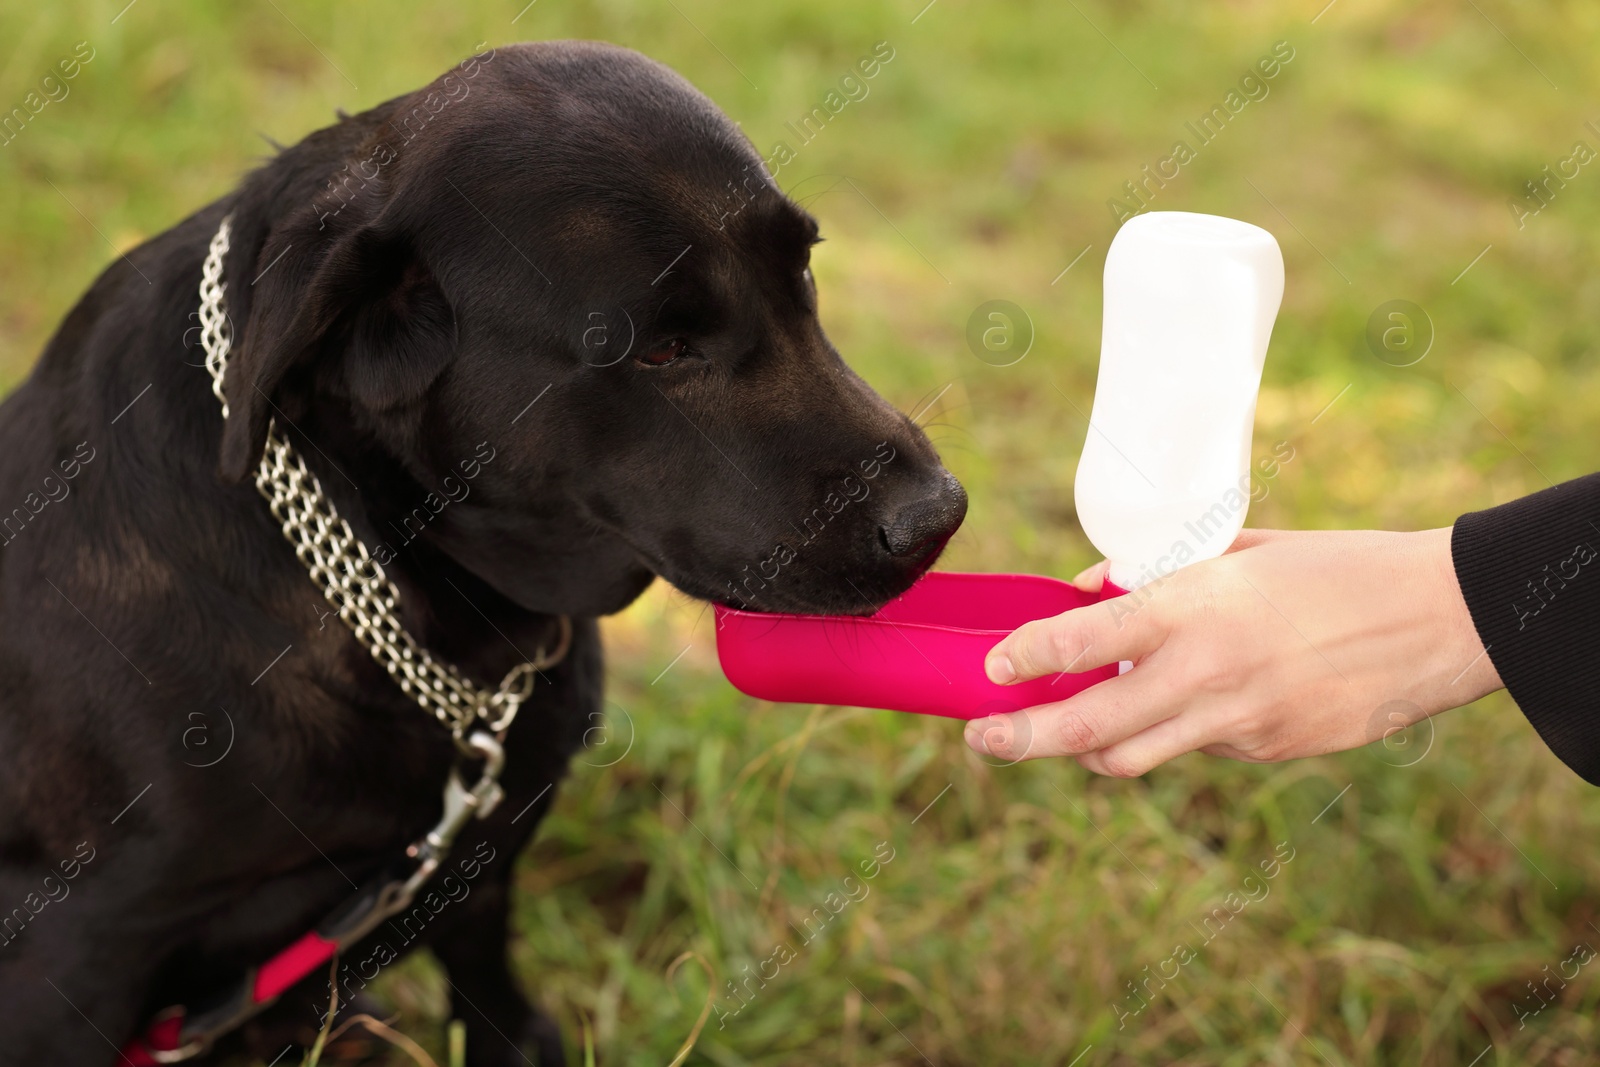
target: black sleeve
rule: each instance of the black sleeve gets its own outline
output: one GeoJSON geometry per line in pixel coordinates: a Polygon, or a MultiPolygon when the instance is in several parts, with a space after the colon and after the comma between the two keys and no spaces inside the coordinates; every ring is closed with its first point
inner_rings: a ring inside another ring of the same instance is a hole
{"type": "Polygon", "coordinates": [[[1462,515],[1452,530],[1452,554],[1455,572],[1478,634],[1512,697],[1555,755],[1590,783],[1600,785],[1600,553],[1600,474],[1592,474],[1494,508],[1462,515]]]}

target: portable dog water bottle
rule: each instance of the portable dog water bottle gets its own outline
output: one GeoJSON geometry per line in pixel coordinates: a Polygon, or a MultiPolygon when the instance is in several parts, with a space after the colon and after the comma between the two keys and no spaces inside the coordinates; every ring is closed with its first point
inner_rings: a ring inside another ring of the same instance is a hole
{"type": "Polygon", "coordinates": [[[1122,227],[1107,252],[1101,361],[1091,423],[1074,487],[1079,517],[1092,542],[1112,563],[1108,585],[1098,598],[1057,579],[1029,575],[929,573],[898,599],[868,617],[800,616],[715,608],[719,657],[728,679],[745,694],[772,701],[873,707],[972,719],[1063,699],[1117,673],[1115,664],[1002,687],[988,681],[983,666],[986,653],[1015,627],[1131,590],[1188,563],[1222,554],[1243,524],[1250,493],[1250,440],[1263,360],[1283,289],[1282,255],[1270,233],[1244,222],[1200,214],[1165,212],[1137,216],[1122,227]]]}
{"type": "Polygon", "coordinates": [[[1087,537],[1110,562],[1109,581],[1122,590],[1133,590],[1184,565],[1223,554],[1243,526],[1250,497],[1250,451],[1255,408],[1264,359],[1283,292],[1284,272],[1280,249],[1270,232],[1242,221],[1188,212],[1153,212],[1130,219],[1112,241],[1105,264],[1102,345],[1091,423],[1075,479],[1076,509],[1087,537]]]}

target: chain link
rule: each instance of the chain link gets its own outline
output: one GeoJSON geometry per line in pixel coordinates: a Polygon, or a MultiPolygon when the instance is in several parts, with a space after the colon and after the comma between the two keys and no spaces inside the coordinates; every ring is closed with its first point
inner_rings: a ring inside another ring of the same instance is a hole
{"type": "MultiPolygon", "coordinates": [[[[490,731],[502,735],[531,693],[536,673],[560,662],[571,643],[571,619],[561,615],[557,647],[513,668],[494,692],[478,686],[452,666],[436,659],[405,630],[398,615],[399,590],[324,492],[317,478],[273,421],[269,422],[265,450],[253,480],[298,558],[357,639],[409,697],[449,728],[459,744],[464,744],[467,733],[480,719],[490,731]]],[[[224,219],[210,243],[199,286],[201,335],[208,370],[225,419],[229,413],[223,385],[232,339],[231,325],[224,308],[223,260],[229,248],[231,216],[224,219]]]]}

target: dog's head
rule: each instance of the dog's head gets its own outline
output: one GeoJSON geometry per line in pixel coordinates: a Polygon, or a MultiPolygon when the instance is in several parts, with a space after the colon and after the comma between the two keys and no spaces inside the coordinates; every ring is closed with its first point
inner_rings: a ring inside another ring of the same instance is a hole
{"type": "Polygon", "coordinates": [[[380,453],[396,474],[362,486],[369,512],[422,537],[526,608],[596,614],[621,607],[658,573],[689,595],[773,611],[866,612],[907,588],[929,565],[965,515],[966,497],[918,428],[850,371],[822,331],[808,262],[817,222],[779,191],[743,133],[681,77],[636,53],[606,45],[566,42],[519,46],[472,58],[430,87],[312,136],[261,171],[242,195],[271,206],[255,229],[241,228],[239,258],[227,298],[246,324],[225,384],[232,412],[223,440],[222,473],[237,481],[254,467],[271,416],[292,422],[314,442],[380,453]]]}

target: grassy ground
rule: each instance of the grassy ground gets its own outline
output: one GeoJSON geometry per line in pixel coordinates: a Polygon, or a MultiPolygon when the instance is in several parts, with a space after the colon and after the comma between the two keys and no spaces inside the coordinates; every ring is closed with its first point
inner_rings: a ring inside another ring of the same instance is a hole
{"type": "MultiPolygon", "coordinates": [[[[1591,469],[1600,395],[1594,354],[1600,329],[1600,160],[1516,215],[1507,202],[1583,142],[1600,150],[1600,11],[1593,4],[1352,0],[1225,4],[859,0],[723,4],[694,0],[487,0],[335,6],[295,0],[245,5],[175,0],[0,7],[0,104],[9,109],[82,39],[95,57],[0,155],[0,386],[18,381],[69,304],[113,254],[225,191],[267,146],[427,81],[481,42],[584,35],[631,44],[677,67],[725,107],[764,151],[784,139],[799,155],[779,176],[825,223],[815,270],[831,335],[873,384],[907,411],[935,400],[928,422],[974,504],[947,566],[1068,574],[1095,558],[1073,515],[1071,483],[1098,351],[1099,270],[1115,223],[1106,201],[1155,163],[1279,41],[1294,58],[1154,199],[1154,206],[1218,212],[1261,223],[1281,238],[1289,279],[1258,412],[1257,452],[1294,444],[1252,525],[1425,528],[1591,469]],[[1026,308],[1037,333],[1030,353],[1007,368],[976,360],[963,338],[973,308],[996,297],[1026,308]],[[1398,298],[1421,304],[1432,321],[1432,349],[1407,368],[1378,360],[1362,337],[1373,309],[1398,298]],[[896,51],[869,91],[802,148],[786,130],[880,40],[896,51]]],[[[702,607],[659,587],[610,625],[612,735],[585,755],[519,875],[517,962],[574,1036],[587,1019],[602,1063],[668,1063],[713,993],[718,1000],[689,1062],[721,1064],[1575,1064],[1592,1060],[1600,986],[1573,955],[1576,944],[1600,945],[1592,852],[1600,807],[1501,695],[1368,750],[1267,768],[1189,757],[1135,782],[1097,780],[1067,762],[994,768],[968,753],[952,723],[850,709],[760,705],[721,680],[702,607]],[[876,854],[876,878],[807,944],[795,928],[876,854]],[[1260,863],[1278,861],[1266,892],[1225,923],[1208,918],[1260,863]],[[729,989],[787,941],[794,957],[741,1000],[729,989]]],[[[438,1053],[443,1040],[443,981],[420,957],[395,970],[384,990],[406,1030],[438,1053]]]]}

